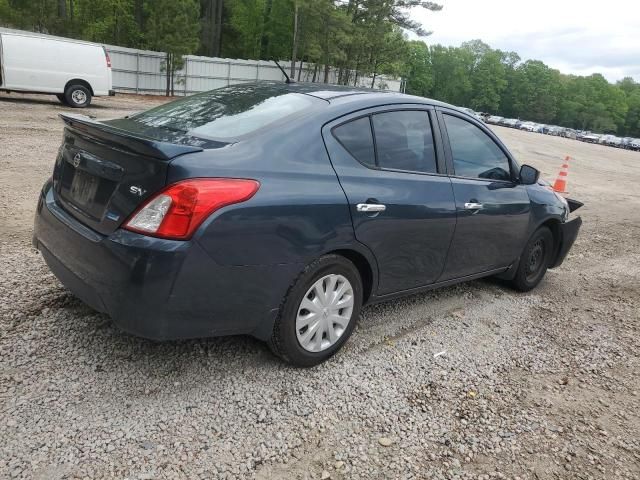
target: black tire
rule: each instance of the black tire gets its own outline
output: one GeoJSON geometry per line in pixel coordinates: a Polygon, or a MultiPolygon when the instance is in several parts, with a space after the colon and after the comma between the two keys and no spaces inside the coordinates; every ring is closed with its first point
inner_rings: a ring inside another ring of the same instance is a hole
{"type": "Polygon", "coordinates": [[[90,90],[86,86],[79,84],[70,85],[65,91],[64,96],[67,105],[74,108],[84,108],[88,106],[91,102],[92,96],[90,90]]]}
{"type": "Polygon", "coordinates": [[[515,276],[511,282],[512,286],[516,289],[523,292],[530,291],[538,285],[544,276],[550,263],[552,254],[554,250],[554,237],[548,227],[540,227],[529,239],[522,253],[515,276]]]}
{"type": "Polygon", "coordinates": [[[57,98],[62,104],[67,105],[66,99],[64,94],[57,94],[56,96],[57,98]]]}
{"type": "Polygon", "coordinates": [[[271,338],[268,343],[273,353],[292,365],[300,367],[311,367],[321,363],[329,358],[338,351],[347,340],[355,327],[360,314],[363,293],[362,282],[359,272],[353,263],[342,256],[331,254],[322,257],[307,266],[290,287],[282,303],[278,317],[275,322],[271,338]],[[296,319],[304,296],[313,285],[323,277],[331,274],[341,275],[347,279],[351,285],[353,292],[353,306],[350,320],[347,326],[334,344],[319,352],[312,352],[303,348],[297,337],[296,326],[296,319]]]}

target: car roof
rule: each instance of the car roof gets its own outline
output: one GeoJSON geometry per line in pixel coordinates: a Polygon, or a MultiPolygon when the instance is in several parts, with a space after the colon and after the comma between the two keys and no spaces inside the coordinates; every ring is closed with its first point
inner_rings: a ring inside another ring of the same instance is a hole
{"type": "Polygon", "coordinates": [[[459,107],[435,100],[423,97],[409,95],[387,90],[378,90],[349,86],[328,84],[300,83],[270,82],[255,82],[256,87],[263,86],[270,89],[286,91],[293,93],[300,93],[312,96],[336,104],[368,102],[374,102],[382,99],[384,103],[418,103],[445,107],[460,110],[459,107]]]}

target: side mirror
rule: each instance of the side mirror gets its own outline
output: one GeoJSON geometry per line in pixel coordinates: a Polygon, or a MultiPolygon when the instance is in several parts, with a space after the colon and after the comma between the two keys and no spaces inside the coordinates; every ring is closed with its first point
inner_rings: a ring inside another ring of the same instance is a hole
{"type": "Polygon", "coordinates": [[[528,165],[522,165],[520,171],[519,176],[519,180],[521,184],[526,185],[532,185],[537,183],[539,179],[540,173],[537,169],[528,165]]]}

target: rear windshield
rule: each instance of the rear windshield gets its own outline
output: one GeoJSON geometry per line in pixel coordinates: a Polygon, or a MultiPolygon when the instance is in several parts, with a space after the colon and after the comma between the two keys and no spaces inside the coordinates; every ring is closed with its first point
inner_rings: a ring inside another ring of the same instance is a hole
{"type": "Polygon", "coordinates": [[[198,137],[218,139],[237,137],[248,134],[285,118],[296,114],[322,101],[308,95],[291,93],[284,89],[271,86],[259,86],[255,85],[239,85],[213,90],[181,99],[132,116],[130,120],[151,127],[165,128],[198,137]]]}

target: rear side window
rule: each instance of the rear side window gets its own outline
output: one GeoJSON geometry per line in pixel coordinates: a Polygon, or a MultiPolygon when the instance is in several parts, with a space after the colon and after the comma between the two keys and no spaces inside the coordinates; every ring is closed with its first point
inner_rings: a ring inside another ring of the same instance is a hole
{"type": "Polygon", "coordinates": [[[372,119],[374,128],[377,151],[378,166],[383,169],[402,170],[429,173],[437,173],[436,158],[432,132],[428,113],[424,111],[395,111],[372,115],[372,119]]]}
{"type": "Polygon", "coordinates": [[[491,138],[479,128],[471,123],[458,117],[445,114],[444,119],[452,153],[455,175],[465,177],[507,181],[511,180],[509,160],[505,154],[491,138]]]}
{"type": "Polygon", "coordinates": [[[334,128],[332,131],[335,137],[350,154],[363,164],[370,167],[375,167],[375,155],[373,139],[369,117],[362,117],[334,128]]]}

